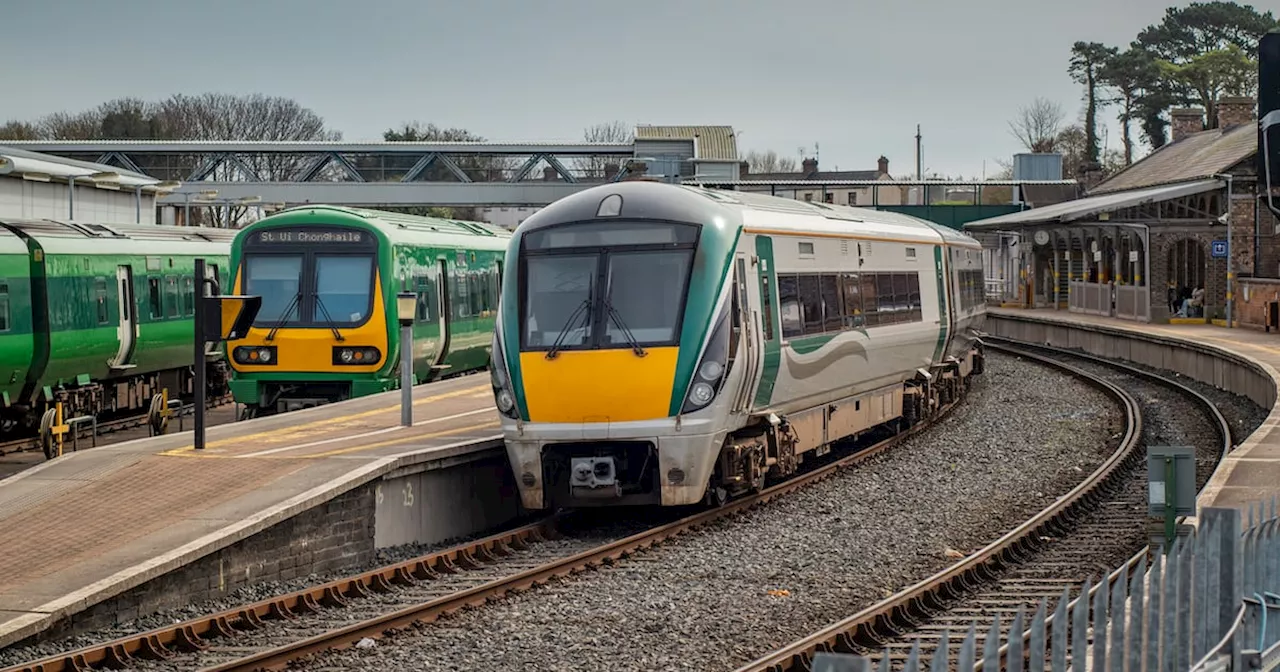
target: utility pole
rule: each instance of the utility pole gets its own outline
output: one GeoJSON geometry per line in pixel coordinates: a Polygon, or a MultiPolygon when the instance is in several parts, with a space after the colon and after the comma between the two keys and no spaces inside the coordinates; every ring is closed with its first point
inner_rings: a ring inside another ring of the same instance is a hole
{"type": "Polygon", "coordinates": [[[921,128],[919,124],[917,124],[917,133],[915,137],[916,141],[916,177],[917,181],[922,180],[922,141],[921,128]]]}

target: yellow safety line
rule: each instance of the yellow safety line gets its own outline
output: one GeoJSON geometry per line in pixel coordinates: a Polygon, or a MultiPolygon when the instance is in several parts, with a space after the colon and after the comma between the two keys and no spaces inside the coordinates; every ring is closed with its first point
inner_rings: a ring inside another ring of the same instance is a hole
{"type": "Polygon", "coordinates": [[[474,430],[500,426],[500,422],[490,421],[485,423],[412,436],[319,453],[307,454],[272,455],[262,456],[229,454],[223,453],[203,454],[192,451],[183,453],[161,453],[161,455],[177,457],[215,459],[254,459],[277,460],[313,459],[363,451],[394,445],[408,443],[459,434],[474,430]]]}
{"type": "MultiPolygon", "coordinates": [[[[264,431],[207,442],[206,449],[222,446],[241,444],[299,431],[299,426],[264,431]]],[[[385,413],[394,410],[398,404],[372,410],[309,422],[300,427],[308,428],[328,426],[385,413]]],[[[432,396],[413,401],[414,407],[441,400],[476,393],[489,387],[481,385],[432,396]]],[[[194,450],[194,444],[183,447],[160,452],[167,456],[194,450]]]]}

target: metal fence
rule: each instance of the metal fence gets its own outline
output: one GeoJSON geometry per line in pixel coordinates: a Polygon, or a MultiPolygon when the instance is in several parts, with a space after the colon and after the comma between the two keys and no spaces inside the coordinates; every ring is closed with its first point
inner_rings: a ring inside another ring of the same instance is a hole
{"type": "MultiPolygon", "coordinates": [[[[1236,509],[1208,508],[1201,511],[1200,526],[1176,540],[1166,555],[1161,547],[1141,555],[1113,571],[1097,584],[1087,580],[1073,598],[1068,587],[1053,606],[1044,598],[1030,617],[1020,607],[1006,631],[998,614],[980,631],[985,634],[979,650],[979,623],[975,622],[960,638],[957,652],[951,643],[952,634],[944,631],[928,662],[918,640],[905,660],[891,666],[909,672],[955,670],[961,671],[1060,672],[1216,672],[1224,670],[1272,670],[1280,667],[1280,525],[1275,498],[1266,505],[1258,504],[1244,513],[1236,509]]],[[[811,667],[816,672],[891,670],[890,652],[869,658],[847,654],[816,653],[811,667]]]]}

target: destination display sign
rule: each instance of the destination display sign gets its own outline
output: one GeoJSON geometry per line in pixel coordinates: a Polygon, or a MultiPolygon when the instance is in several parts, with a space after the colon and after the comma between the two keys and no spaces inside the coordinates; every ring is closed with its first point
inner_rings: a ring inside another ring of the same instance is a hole
{"type": "Polygon", "coordinates": [[[369,232],[357,229],[319,228],[291,229],[268,229],[255,233],[248,241],[250,245],[272,245],[346,247],[369,247],[376,246],[376,239],[369,232]]]}

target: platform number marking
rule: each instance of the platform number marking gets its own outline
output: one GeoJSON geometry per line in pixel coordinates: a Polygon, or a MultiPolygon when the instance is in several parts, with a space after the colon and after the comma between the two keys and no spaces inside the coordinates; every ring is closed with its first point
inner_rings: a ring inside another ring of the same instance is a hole
{"type": "Polygon", "coordinates": [[[413,505],[414,499],[412,484],[410,481],[406,481],[404,489],[404,506],[409,507],[413,505]]]}

